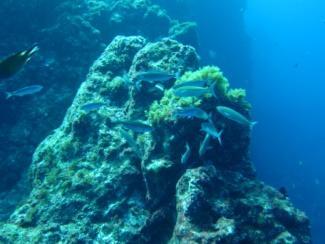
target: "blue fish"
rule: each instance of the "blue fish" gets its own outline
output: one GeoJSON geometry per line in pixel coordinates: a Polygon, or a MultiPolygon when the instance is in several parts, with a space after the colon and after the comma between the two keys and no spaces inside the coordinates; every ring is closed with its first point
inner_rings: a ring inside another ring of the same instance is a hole
{"type": "Polygon", "coordinates": [[[210,146],[209,146],[211,135],[207,133],[204,139],[200,145],[199,152],[200,157],[202,157],[206,152],[207,151],[210,149],[210,146]]]}
{"type": "Polygon", "coordinates": [[[147,70],[149,71],[140,72],[135,75],[133,79],[138,90],[141,86],[142,81],[143,82],[147,82],[151,84],[162,83],[170,81],[171,79],[175,79],[176,77],[176,75],[164,71],[154,70],[147,70]]]}
{"type": "Polygon", "coordinates": [[[181,82],[173,86],[174,90],[175,89],[182,87],[194,86],[195,87],[204,87],[208,86],[209,83],[208,80],[194,80],[192,81],[187,81],[181,82]]]}
{"type": "Polygon", "coordinates": [[[81,109],[85,111],[86,112],[88,112],[100,109],[103,106],[107,104],[103,103],[97,102],[99,103],[93,102],[95,103],[88,103],[81,106],[81,109]]]}
{"type": "Polygon", "coordinates": [[[222,141],[221,136],[223,132],[223,130],[217,131],[217,130],[214,125],[213,125],[211,121],[210,122],[206,122],[201,124],[201,130],[205,132],[214,138],[218,140],[219,144],[222,145],[222,141]]]}
{"type": "Polygon", "coordinates": [[[215,82],[208,87],[194,86],[181,86],[173,89],[174,94],[179,97],[200,97],[206,94],[212,94],[217,100],[218,98],[218,97],[216,93],[216,82],[215,82]]]}
{"type": "Polygon", "coordinates": [[[149,125],[141,122],[135,121],[116,121],[112,123],[119,124],[121,124],[123,128],[129,129],[135,132],[140,133],[151,132],[153,129],[154,128],[149,125]]]}
{"type": "Polygon", "coordinates": [[[228,119],[236,122],[240,124],[249,127],[251,130],[257,123],[258,122],[248,120],[247,118],[235,110],[228,107],[222,106],[217,106],[217,111],[223,116],[228,119]]]}
{"type": "Polygon", "coordinates": [[[174,111],[173,114],[174,116],[178,117],[187,118],[191,118],[195,117],[196,118],[205,120],[209,119],[209,115],[203,110],[199,108],[191,106],[189,107],[179,108],[174,111]]]}
{"type": "Polygon", "coordinates": [[[6,98],[8,99],[15,96],[22,97],[27,95],[31,95],[40,92],[43,88],[43,86],[39,85],[31,85],[33,86],[28,86],[17,90],[12,92],[6,92],[6,98]]]}

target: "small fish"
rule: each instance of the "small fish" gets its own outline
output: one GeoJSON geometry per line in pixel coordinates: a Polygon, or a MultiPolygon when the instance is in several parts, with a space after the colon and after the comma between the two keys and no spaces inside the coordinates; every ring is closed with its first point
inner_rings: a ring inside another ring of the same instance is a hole
{"type": "Polygon", "coordinates": [[[135,140],[134,139],[129,133],[122,129],[120,129],[120,133],[121,135],[126,141],[132,149],[141,160],[142,158],[142,153],[141,153],[135,140]]]}
{"type": "Polygon", "coordinates": [[[175,89],[175,87],[173,90],[175,95],[179,97],[199,97],[206,94],[210,93],[211,94],[217,99],[218,99],[218,97],[216,93],[216,81],[209,86],[210,87],[191,86],[181,86],[175,89]]]}
{"type": "Polygon", "coordinates": [[[208,83],[210,83],[206,80],[194,80],[192,81],[187,81],[181,82],[173,86],[174,90],[175,89],[182,87],[187,87],[191,86],[198,87],[204,87],[208,86],[208,83]]]}
{"type": "Polygon", "coordinates": [[[258,122],[253,122],[248,120],[248,119],[238,112],[228,107],[222,106],[217,106],[217,111],[222,115],[228,119],[229,119],[245,126],[247,126],[252,129],[257,123],[258,122]]]}
{"type": "Polygon", "coordinates": [[[132,131],[140,133],[151,132],[153,129],[154,128],[149,125],[141,122],[135,121],[116,121],[113,123],[117,124],[121,124],[124,128],[132,130],[132,131]]]}
{"type": "Polygon", "coordinates": [[[210,89],[208,88],[199,87],[191,86],[184,86],[173,90],[174,94],[179,97],[199,97],[208,93],[210,93],[210,89]]]}
{"type": "Polygon", "coordinates": [[[43,88],[43,86],[39,85],[31,85],[33,86],[28,86],[17,90],[12,92],[6,92],[6,98],[8,99],[15,96],[22,97],[27,95],[31,95],[40,92],[43,88]]]}
{"type": "Polygon", "coordinates": [[[209,119],[209,115],[203,110],[199,108],[191,106],[190,107],[186,107],[177,109],[173,112],[173,115],[177,117],[188,118],[193,118],[193,117],[205,120],[209,119]]]}
{"type": "Polygon", "coordinates": [[[207,151],[211,148],[210,147],[209,145],[211,136],[210,134],[206,134],[205,138],[204,139],[200,145],[199,152],[200,157],[202,157],[206,152],[207,151]]]}
{"type": "Polygon", "coordinates": [[[175,75],[164,71],[154,70],[148,70],[150,71],[146,71],[137,73],[133,79],[135,82],[139,82],[144,81],[149,83],[153,83],[158,82],[168,81],[176,77],[175,75]]]}
{"type": "Polygon", "coordinates": [[[191,149],[188,143],[186,143],[185,150],[184,154],[181,156],[181,162],[182,164],[186,164],[188,161],[191,154],[191,149]]]}
{"type": "Polygon", "coordinates": [[[201,130],[205,132],[211,136],[218,140],[219,144],[222,145],[222,141],[221,136],[223,132],[223,130],[217,131],[217,130],[214,125],[210,122],[205,122],[201,124],[201,130]]]}
{"type": "Polygon", "coordinates": [[[36,53],[39,49],[37,45],[35,45],[30,48],[26,50],[15,53],[4,59],[0,61],[0,79],[6,79],[11,77],[20,71],[26,63],[30,60],[34,53],[36,53]]]}
{"type": "Polygon", "coordinates": [[[88,103],[81,106],[81,109],[85,111],[86,112],[88,112],[100,109],[103,106],[107,104],[103,103],[97,102],[99,103],[93,102],[95,103],[88,103]]]}

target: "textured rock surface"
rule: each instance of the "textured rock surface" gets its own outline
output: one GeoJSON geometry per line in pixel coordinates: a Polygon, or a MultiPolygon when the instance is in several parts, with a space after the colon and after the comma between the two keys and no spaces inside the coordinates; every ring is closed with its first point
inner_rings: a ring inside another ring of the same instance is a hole
{"type": "MultiPolygon", "coordinates": [[[[198,70],[198,56],[193,48],[168,39],[152,43],[140,36],[123,37],[118,35],[92,66],[86,81],[82,84],[60,127],[45,139],[39,146],[33,156],[33,162],[29,173],[32,184],[32,190],[30,194],[14,212],[6,223],[0,224],[0,240],[4,242],[25,243],[87,243],[91,242],[108,243],[283,243],[283,239],[290,243],[310,243],[308,219],[304,214],[292,207],[289,201],[275,190],[256,180],[248,157],[249,137],[249,130],[223,119],[214,112],[212,118],[218,128],[224,128],[224,143],[222,147],[215,141],[211,142],[212,149],[203,157],[199,157],[197,150],[205,134],[200,132],[200,121],[179,119],[174,121],[163,120],[152,124],[154,128],[153,132],[141,134],[131,133],[141,152],[141,159],[122,136],[121,131],[112,121],[124,119],[140,120],[150,123],[147,112],[155,101],[162,101],[168,92],[138,89],[133,86],[132,78],[137,71],[158,68],[182,74],[187,71],[198,70]],[[98,110],[86,113],[80,109],[82,105],[91,102],[102,102],[107,104],[98,110]],[[186,141],[191,143],[192,153],[188,164],[180,164],[186,141]],[[131,79],[125,77],[126,72],[131,79]]],[[[225,97],[219,101],[209,96],[200,99],[200,106],[212,112],[219,102],[236,107],[248,116],[248,111],[242,104],[225,97]]]]}
{"type": "MultiPolygon", "coordinates": [[[[16,188],[26,183],[16,184],[21,178],[25,179],[26,170],[32,161],[32,155],[37,145],[54,129],[59,126],[80,84],[85,78],[91,64],[105,48],[107,44],[118,34],[141,35],[150,40],[156,39],[167,36],[176,22],[171,19],[163,9],[147,0],[112,1],[102,0],[82,0],[78,1],[62,0],[45,1],[31,0],[16,1],[14,5],[11,0],[2,0],[0,4],[0,14],[5,21],[1,21],[0,26],[1,32],[0,55],[4,56],[38,42],[41,50],[31,61],[22,72],[10,80],[2,81],[0,85],[1,91],[11,91],[32,84],[42,84],[45,88],[41,93],[32,97],[16,98],[5,100],[4,94],[0,93],[0,114],[7,115],[0,118],[0,192],[5,192],[0,200],[0,219],[8,217],[17,201],[12,201],[27,192],[25,188],[20,191],[16,188]]],[[[186,36],[187,31],[180,28],[178,36],[186,36]]],[[[191,37],[195,31],[190,29],[191,37]]]]}

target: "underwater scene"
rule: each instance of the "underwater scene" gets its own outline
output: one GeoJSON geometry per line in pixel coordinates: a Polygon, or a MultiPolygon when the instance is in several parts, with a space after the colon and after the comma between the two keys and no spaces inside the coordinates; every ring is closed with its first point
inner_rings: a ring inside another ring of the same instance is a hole
{"type": "Polygon", "coordinates": [[[0,244],[44,243],[173,244],[265,244],[324,244],[325,194],[322,188],[325,181],[325,98],[323,94],[325,86],[325,2],[319,0],[0,0],[0,7],[0,145],[0,244]]]}

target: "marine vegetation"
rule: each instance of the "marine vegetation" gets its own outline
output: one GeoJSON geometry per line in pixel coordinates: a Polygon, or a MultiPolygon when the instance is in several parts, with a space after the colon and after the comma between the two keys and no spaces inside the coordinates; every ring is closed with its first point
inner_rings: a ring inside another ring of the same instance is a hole
{"type": "Polygon", "coordinates": [[[250,130],[249,126],[240,126],[218,112],[216,106],[226,106],[251,121],[243,90],[231,91],[229,82],[217,67],[211,66],[199,68],[199,58],[194,48],[169,38],[152,43],[142,36],[116,36],[90,68],[87,79],[82,83],[61,125],[40,144],[35,152],[29,174],[33,190],[13,213],[7,222],[0,225],[0,240],[6,243],[48,243],[249,243],[310,243],[309,222],[304,213],[294,208],[287,197],[256,179],[254,170],[249,158],[250,130]],[[131,80],[137,73],[158,70],[173,74],[169,84],[156,88],[158,81],[138,83],[131,80]],[[202,88],[206,91],[199,96],[190,92],[184,97],[175,95],[175,86],[187,82],[188,90],[202,88]],[[120,84],[120,95],[116,97],[116,89],[108,84],[117,77],[123,77],[127,73],[128,77],[120,84]],[[194,116],[173,116],[186,108],[194,116]]]}

